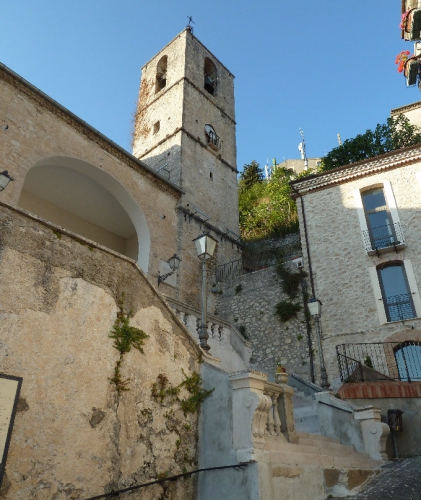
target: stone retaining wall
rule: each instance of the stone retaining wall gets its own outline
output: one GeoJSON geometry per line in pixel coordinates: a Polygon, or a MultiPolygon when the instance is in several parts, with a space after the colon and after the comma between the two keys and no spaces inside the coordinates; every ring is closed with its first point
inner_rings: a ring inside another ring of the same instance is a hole
{"type": "Polygon", "coordinates": [[[218,283],[214,290],[217,299],[216,312],[219,316],[234,324],[240,331],[244,329],[244,334],[252,343],[252,352],[251,367],[268,373],[271,381],[275,372],[277,360],[281,360],[288,372],[298,374],[307,380],[311,380],[307,334],[307,328],[303,310],[296,317],[284,323],[275,314],[275,305],[282,300],[289,299],[282,293],[280,279],[277,275],[274,266],[266,269],[238,277],[227,283],[218,283]]]}

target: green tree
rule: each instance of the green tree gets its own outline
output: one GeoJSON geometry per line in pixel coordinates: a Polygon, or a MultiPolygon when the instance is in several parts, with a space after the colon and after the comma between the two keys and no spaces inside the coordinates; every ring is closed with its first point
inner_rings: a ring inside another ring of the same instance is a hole
{"type": "Polygon", "coordinates": [[[243,172],[239,175],[243,185],[248,189],[249,189],[254,185],[263,181],[263,171],[260,167],[259,163],[254,160],[249,164],[244,165],[243,172]]]}
{"type": "Polygon", "coordinates": [[[421,142],[421,128],[411,124],[403,114],[396,117],[388,118],[386,124],[378,124],[373,132],[370,128],[363,134],[359,134],[355,138],[345,140],[343,145],[332,149],[322,160],[321,170],[324,171],[343,166],[377,156],[398,149],[414,145],[421,142]]]}
{"type": "Polygon", "coordinates": [[[296,207],[295,201],[291,197],[291,189],[289,182],[297,176],[292,170],[278,167],[269,180],[261,180],[254,183],[250,186],[244,182],[244,178],[240,177],[239,186],[239,200],[240,232],[243,240],[247,241],[272,237],[281,236],[298,230],[298,225],[296,207]]]}

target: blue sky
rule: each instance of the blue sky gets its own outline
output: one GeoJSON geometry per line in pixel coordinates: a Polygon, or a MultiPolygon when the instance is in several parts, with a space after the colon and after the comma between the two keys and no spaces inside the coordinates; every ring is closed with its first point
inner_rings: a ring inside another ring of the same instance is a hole
{"type": "Polygon", "coordinates": [[[131,121],[137,98],[141,67],[185,27],[189,15],[193,15],[195,35],[235,74],[238,168],[254,159],[263,165],[267,158],[298,158],[299,128],[304,129],[308,157],[322,156],[337,144],[337,132],[344,140],[386,121],[391,109],[420,100],[421,96],[416,88],[407,88],[394,63],[396,54],[405,49],[412,50],[414,44],[400,40],[400,0],[216,0],[211,2],[199,0],[14,0],[3,3],[0,21],[0,61],[39,88],[121,146],[129,150],[131,121]]]}

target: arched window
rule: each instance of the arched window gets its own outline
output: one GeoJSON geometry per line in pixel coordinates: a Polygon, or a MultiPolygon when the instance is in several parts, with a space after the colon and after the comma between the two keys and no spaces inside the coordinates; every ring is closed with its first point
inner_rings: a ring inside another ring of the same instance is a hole
{"type": "Polygon", "coordinates": [[[205,58],[204,65],[204,87],[206,91],[212,95],[214,95],[216,90],[217,82],[217,72],[215,64],[208,58],[205,58]]]}
{"type": "Polygon", "coordinates": [[[381,266],[377,269],[382,295],[384,305],[388,322],[397,321],[401,321],[416,317],[411,291],[408,282],[404,266],[402,262],[396,262],[381,266]]]}
{"type": "Polygon", "coordinates": [[[166,86],[167,78],[167,66],[168,58],[165,54],[165,56],[161,57],[157,65],[156,80],[155,89],[155,93],[157,93],[161,90],[166,86]]]}
{"type": "Polygon", "coordinates": [[[412,381],[421,380],[421,343],[414,341],[407,341],[400,344],[394,348],[394,352],[399,375],[400,380],[407,381],[412,381]]]}

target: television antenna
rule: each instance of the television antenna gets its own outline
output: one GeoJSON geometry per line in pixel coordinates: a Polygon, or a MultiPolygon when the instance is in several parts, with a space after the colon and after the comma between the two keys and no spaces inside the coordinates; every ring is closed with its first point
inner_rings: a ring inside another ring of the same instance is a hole
{"type": "Polygon", "coordinates": [[[298,151],[299,149],[301,155],[301,159],[304,160],[304,170],[308,170],[308,160],[306,154],[306,150],[304,134],[303,130],[300,128],[299,127],[299,131],[302,138],[302,142],[298,145],[298,151]]]}

